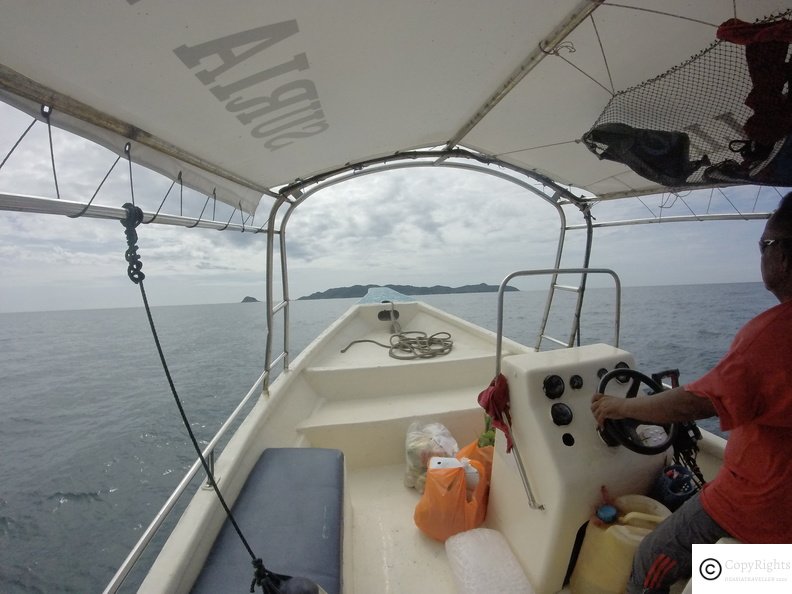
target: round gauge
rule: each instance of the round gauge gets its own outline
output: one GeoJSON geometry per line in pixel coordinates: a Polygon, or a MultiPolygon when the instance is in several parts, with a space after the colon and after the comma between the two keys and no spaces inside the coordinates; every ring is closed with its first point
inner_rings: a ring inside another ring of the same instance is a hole
{"type": "MultiPolygon", "coordinates": [[[[629,376],[625,374],[616,375],[616,379],[618,382],[623,384],[629,382],[629,376]]],[[[625,362],[621,361],[623,362],[619,362],[615,365],[615,369],[629,369],[629,365],[625,362]]]]}
{"type": "Polygon", "coordinates": [[[564,403],[554,403],[551,408],[551,416],[554,423],[559,426],[569,425],[572,421],[573,417],[573,413],[569,406],[564,403]]]}
{"type": "Polygon", "coordinates": [[[563,380],[559,375],[550,375],[545,378],[543,384],[543,389],[546,396],[551,399],[556,399],[562,396],[566,387],[563,380]]]}

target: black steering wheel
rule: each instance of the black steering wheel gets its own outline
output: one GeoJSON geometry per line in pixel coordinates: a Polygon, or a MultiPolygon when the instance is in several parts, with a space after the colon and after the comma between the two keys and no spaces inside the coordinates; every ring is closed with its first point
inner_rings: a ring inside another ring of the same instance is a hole
{"type": "MultiPolygon", "coordinates": [[[[608,445],[622,445],[634,452],[646,455],[653,455],[661,453],[668,449],[673,442],[679,429],[678,423],[660,424],[650,423],[632,419],[606,419],[601,430],[600,434],[608,445]],[[667,437],[661,442],[651,445],[645,445],[635,429],[640,425],[663,427],[667,437]]],[[[615,378],[623,384],[631,378],[632,382],[626,394],[626,398],[635,398],[642,383],[652,390],[651,394],[656,394],[663,391],[663,387],[651,378],[640,372],[627,368],[617,368],[607,373],[601,378],[598,388],[598,393],[604,394],[608,384],[615,378]]]]}

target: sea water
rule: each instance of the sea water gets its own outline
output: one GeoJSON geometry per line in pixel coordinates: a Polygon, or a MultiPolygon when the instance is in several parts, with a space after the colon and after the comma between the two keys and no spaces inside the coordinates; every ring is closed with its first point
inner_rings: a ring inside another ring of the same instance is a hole
{"type": "MultiPolygon", "coordinates": [[[[160,365],[143,308],[7,314],[0,314],[0,584],[2,594],[41,592],[88,593],[102,590],[195,457],[160,365]]],[[[257,303],[153,308],[153,315],[175,385],[200,443],[206,444],[260,374],[265,350],[265,305],[257,303]]],[[[623,290],[619,345],[634,354],[638,368],[648,373],[678,367],[683,382],[695,379],[719,360],[739,326],[775,302],[759,283],[629,288],[623,290]]],[[[357,300],[350,299],[293,302],[291,310],[291,357],[357,300]]],[[[543,311],[544,294],[526,291],[505,294],[504,335],[533,347],[543,311]]],[[[589,289],[582,318],[582,344],[598,341],[615,342],[614,293],[609,289],[589,289]]],[[[496,294],[428,295],[422,300],[491,330],[496,330],[496,294]]],[[[568,318],[556,322],[551,314],[550,333],[563,339],[569,331],[568,318]]],[[[122,591],[134,591],[143,570],[135,571],[122,591]]],[[[701,425],[717,430],[717,422],[705,421],[701,425]]],[[[153,549],[139,565],[150,562],[153,549]]],[[[180,507],[166,524],[176,521],[180,507]]],[[[151,550],[165,538],[157,536],[151,550]]]]}

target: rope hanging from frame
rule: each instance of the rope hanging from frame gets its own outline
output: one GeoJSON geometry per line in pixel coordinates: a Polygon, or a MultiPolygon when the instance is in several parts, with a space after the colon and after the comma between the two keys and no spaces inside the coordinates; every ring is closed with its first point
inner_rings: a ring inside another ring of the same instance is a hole
{"type": "MultiPolygon", "coordinates": [[[[282,594],[287,591],[296,594],[307,594],[318,591],[316,584],[304,578],[274,573],[266,568],[261,558],[256,555],[242,531],[220,490],[211,467],[202,452],[177,391],[167,363],[153,318],[143,282],[145,275],[142,271],[142,261],[138,251],[138,235],[136,229],[143,221],[143,211],[131,201],[123,205],[126,215],[120,222],[124,226],[127,245],[124,259],[128,262],[127,275],[134,284],[138,285],[150,328],[163,369],[174,400],[193,447],[198,456],[209,481],[226,515],[251,559],[253,567],[253,577],[250,587],[250,593],[255,592],[256,587],[261,587],[263,594],[282,594]]],[[[131,175],[131,146],[127,145],[125,151],[130,160],[130,192],[134,201],[134,192],[131,175]]]]}

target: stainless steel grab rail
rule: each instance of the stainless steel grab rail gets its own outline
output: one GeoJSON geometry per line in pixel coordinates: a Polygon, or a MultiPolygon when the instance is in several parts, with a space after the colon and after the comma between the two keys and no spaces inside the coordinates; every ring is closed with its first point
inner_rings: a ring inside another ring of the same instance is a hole
{"type": "MultiPolygon", "coordinates": [[[[104,594],[116,593],[165,520],[202,466],[199,458],[193,464],[166,501],[128,555],[104,590],[104,594]]],[[[214,455],[214,449],[250,400],[254,394],[261,394],[260,389],[269,375],[269,371],[264,371],[245,396],[226,420],[203,451],[203,456],[208,459],[214,455]]]]}
{"type": "Polygon", "coordinates": [[[496,377],[500,372],[503,331],[503,305],[505,289],[511,280],[517,277],[524,276],[573,274],[607,274],[613,277],[616,291],[615,312],[615,330],[614,346],[619,347],[620,319],[621,297],[621,282],[614,270],[602,268],[554,268],[552,269],[542,269],[517,271],[510,274],[501,282],[498,292],[497,319],[496,364],[496,377]]]}

